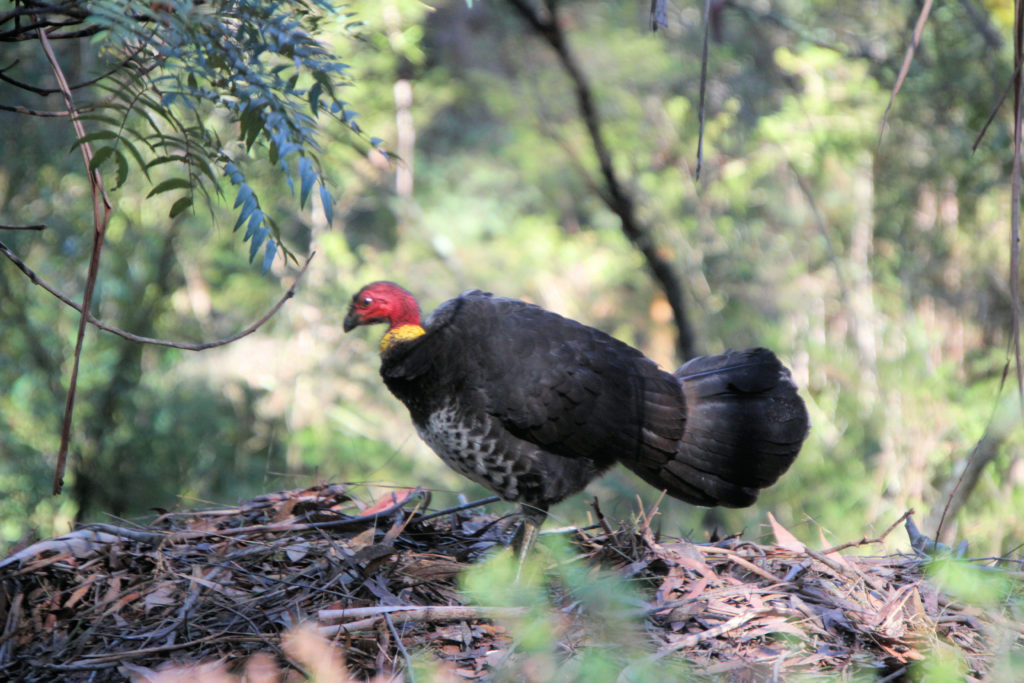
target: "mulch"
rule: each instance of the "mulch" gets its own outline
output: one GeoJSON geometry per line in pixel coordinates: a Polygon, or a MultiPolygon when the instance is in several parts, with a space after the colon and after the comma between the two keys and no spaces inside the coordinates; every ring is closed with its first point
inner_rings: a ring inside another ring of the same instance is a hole
{"type": "MultiPolygon", "coordinates": [[[[360,502],[346,485],[332,484],[262,496],[233,507],[163,514],[144,527],[91,524],[62,537],[38,542],[0,561],[0,681],[287,681],[413,680],[410,662],[428,662],[429,680],[545,680],[552,672],[534,662],[515,637],[532,606],[470,602],[458,578],[502,545],[512,526],[473,503],[446,510],[429,510],[429,494],[419,489],[391,492],[374,506],[360,502]]],[[[905,679],[930,658],[940,656],[960,667],[966,679],[981,680],[1024,656],[1024,574],[1021,561],[959,562],[984,580],[998,575],[1003,590],[983,608],[960,601],[935,578],[934,566],[952,560],[917,551],[881,556],[865,555],[903,523],[918,548],[923,542],[907,512],[881,536],[816,551],[808,547],[768,515],[775,543],[764,544],[732,537],[705,544],[660,536],[652,530],[653,514],[646,512],[625,524],[608,521],[594,504],[595,526],[566,531],[574,556],[569,560],[588,572],[612,574],[636,587],[640,597],[633,614],[644,648],[612,662],[608,679],[637,680],[632,673],[660,665],[685,667],[691,678],[744,680],[831,679],[868,675],[881,681],[905,679]]],[[[554,636],[548,661],[574,672],[573,661],[592,643],[586,604],[562,585],[546,591],[554,636]]]]}

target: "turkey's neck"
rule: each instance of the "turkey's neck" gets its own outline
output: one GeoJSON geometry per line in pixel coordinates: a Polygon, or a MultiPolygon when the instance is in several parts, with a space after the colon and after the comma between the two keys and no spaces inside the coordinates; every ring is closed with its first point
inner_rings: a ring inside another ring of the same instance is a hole
{"type": "Polygon", "coordinates": [[[417,323],[406,323],[391,327],[381,340],[380,345],[380,351],[382,354],[397,344],[413,340],[425,334],[424,328],[417,323]]]}
{"type": "Polygon", "coordinates": [[[419,306],[415,300],[410,297],[406,300],[402,300],[399,311],[390,321],[391,327],[381,340],[379,349],[382,354],[397,344],[413,340],[423,335],[425,331],[421,324],[419,306]]]}

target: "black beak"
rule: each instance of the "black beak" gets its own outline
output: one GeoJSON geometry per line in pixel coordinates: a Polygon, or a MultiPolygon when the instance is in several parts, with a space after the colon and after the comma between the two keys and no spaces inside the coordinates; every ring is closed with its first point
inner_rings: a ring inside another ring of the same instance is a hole
{"type": "Polygon", "coordinates": [[[349,332],[356,327],[363,323],[359,315],[355,309],[350,307],[350,308],[343,322],[343,329],[345,333],[349,332]]]}

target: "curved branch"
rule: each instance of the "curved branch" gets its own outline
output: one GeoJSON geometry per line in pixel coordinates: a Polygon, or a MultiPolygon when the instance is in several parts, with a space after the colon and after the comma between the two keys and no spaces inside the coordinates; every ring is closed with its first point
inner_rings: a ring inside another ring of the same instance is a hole
{"type": "MultiPolygon", "coordinates": [[[[60,88],[42,88],[7,76],[5,72],[20,64],[17,59],[8,66],[0,69],[0,80],[37,95],[44,96],[61,93],[60,88]]],[[[127,57],[106,72],[86,81],[74,84],[69,84],[68,89],[73,91],[91,86],[115,74],[141,53],[144,47],[140,45],[127,57]]]]}
{"type": "Polygon", "coordinates": [[[689,320],[680,277],[671,263],[662,256],[651,234],[651,229],[640,220],[635,211],[635,200],[616,172],[610,151],[604,138],[601,119],[590,85],[570,49],[558,19],[556,0],[545,0],[548,17],[544,17],[526,0],[507,0],[510,4],[529,25],[537,35],[544,39],[554,51],[574,86],[578,108],[590,138],[603,180],[603,187],[598,188],[598,194],[610,210],[618,216],[623,233],[645,258],[648,269],[664,293],[672,311],[677,330],[676,350],[683,361],[698,355],[694,330],[689,320]]]}
{"type": "MultiPolygon", "coordinates": [[[[273,317],[288,300],[293,297],[299,281],[304,274],[316,252],[309,255],[289,288],[277,303],[261,318],[241,331],[228,337],[208,342],[194,343],[180,342],[136,335],[101,321],[89,313],[86,319],[89,323],[102,330],[136,343],[155,345],[189,351],[201,351],[229,344],[251,334],[273,317]]],[[[82,309],[80,305],[65,295],[41,278],[30,268],[8,247],[0,241],[0,251],[26,275],[32,283],[41,287],[63,303],[81,313],[82,309]]]]}

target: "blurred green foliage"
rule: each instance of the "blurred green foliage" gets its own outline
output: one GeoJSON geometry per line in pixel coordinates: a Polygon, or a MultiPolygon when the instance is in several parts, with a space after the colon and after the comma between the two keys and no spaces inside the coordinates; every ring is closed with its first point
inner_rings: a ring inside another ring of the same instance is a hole
{"type": "MultiPolygon", "coordinates": [[[[988,676],[991,680],[1010,681],[1019,678],[1020,667],[1024,660],[1024,652],[1014,645],[1017,637],[1016,626],[1024,616],[1024,588],[1016,574],[1005,572],[1005,565],[998,569],[951,556],[947,553],[933,558],[925,569],[930,581],[943,595],[959,604],[967,606],[966,613],[975,610],[989,616],[998,615],[988,637],[990,641],[989,650],[994,656],[988,676]]],[[[964,680],[969,670],[968,663],[964,661],[964,651],[935,637],[924,650],[924,658],[911,666],[910,674],[913,680],[943,682],[964,680]]]]}
{"type": "MultiPolygon", "coordinates": [[[[650,33],[645,2],[561,2],[562,25],[595,95],[614,160],[663,253],[679,270],[703,351],[767,344],[791,366],[812,414],[812,434],[794,468],[750,510],[699,510],[668,499],[662,502],[662,531],[701,539],[713,530],[760,535],[766,509],[813,545],[874,535],[911,506],[923,517],[938,512],[1000,399],[1009,328],[1009,115],[999,113],[976,151],[971,147],[1011,76],[1012,40],[999,3],[955,3],[936,7],[884,133],[879,126],[915,18],[904,5],[789,1],[754,7],[727,5],[719,17],[710,57],[704,170],[694,181],[701,30],[699,2],[673,5],[667,28],[650,33]]],[[[383,139],[388,156],[323,122],[319,169],[333,193],[333,224],[319,207],[303,213],[276,166],[249,164],[245,172],[293,252],[319,251],[292,301],[254,336],[200,354],[134,345],[91,328],[86,339],[67,497],[48,497],[77,317],[4,261],[0,274],[0,550],[31,532],[53,534],[80,520],[237,498],[323,479],[433,488],[437,505],[486,493],[447,469],[417,438],[407,416],[378,380],[375,334],[341,335],[345,304],[357,286],[373,279],[394,279],[415,292],[427,310],[469,286],[522,297],[610,332],[672,368],[674,332],[665,300],[593,187],[597,165],[568,81],[550,50],[500,1],[427,5],[411,0],[359,1],[344,8],[365,24],[328,34],[351,68],[345,100],[360,112],[361,126],[383,139]]],[[[97,317],[138,334],[194,341],[228,336],[264,314],[295,273],[280,260],[262,277],[232,233],[234,192],[206,213],[167,214],[172,201],[152,197],[146,179],[131,171],[113,196],[115,211],[97,288],[97,317]]],[[[43,233],[0,232],[0,238],[44,278],[74,298],[80,294],[92,236],[88,187],[66,121],[1,112],[0,146],[0,223],[47,223],[43,233]]],[[[984,555],[1010,552],[1024,536],[1024,459],[1015,429],[947,529],[984,555]]],[[[589,488],[610,517],[627,517],[639,496],[650,506],[658,492],[617,471],[589,488]]],[[[92,44],[58,44],[71,81],[83,82],[103,69],[92,44]]],[[[45,73],[37,45],[3,44],[23,75],[45,73]]],[[[586,495],[554,509],[555,522],[586,522],[586,495]]],[[[22,96],[0,82],[0,103],[22,103],[22,96]]]]}
{"type": "Polygon", "coordinates": [[[563,537],[546,538],[528,559],[517,577],[518,561],[510,550],[501,552],[470,568],[461,578],[462,589],[470,605],[523,608],[521,617],[500,621],[511,641],[507,656],[494,664],[493,681],[610,681],[686,680],[686,669],[679,661],[651,657],[645,644],[643,602],[639,591],[615,572],[606,571],[587,564],[574,554],[563,537]]]}

